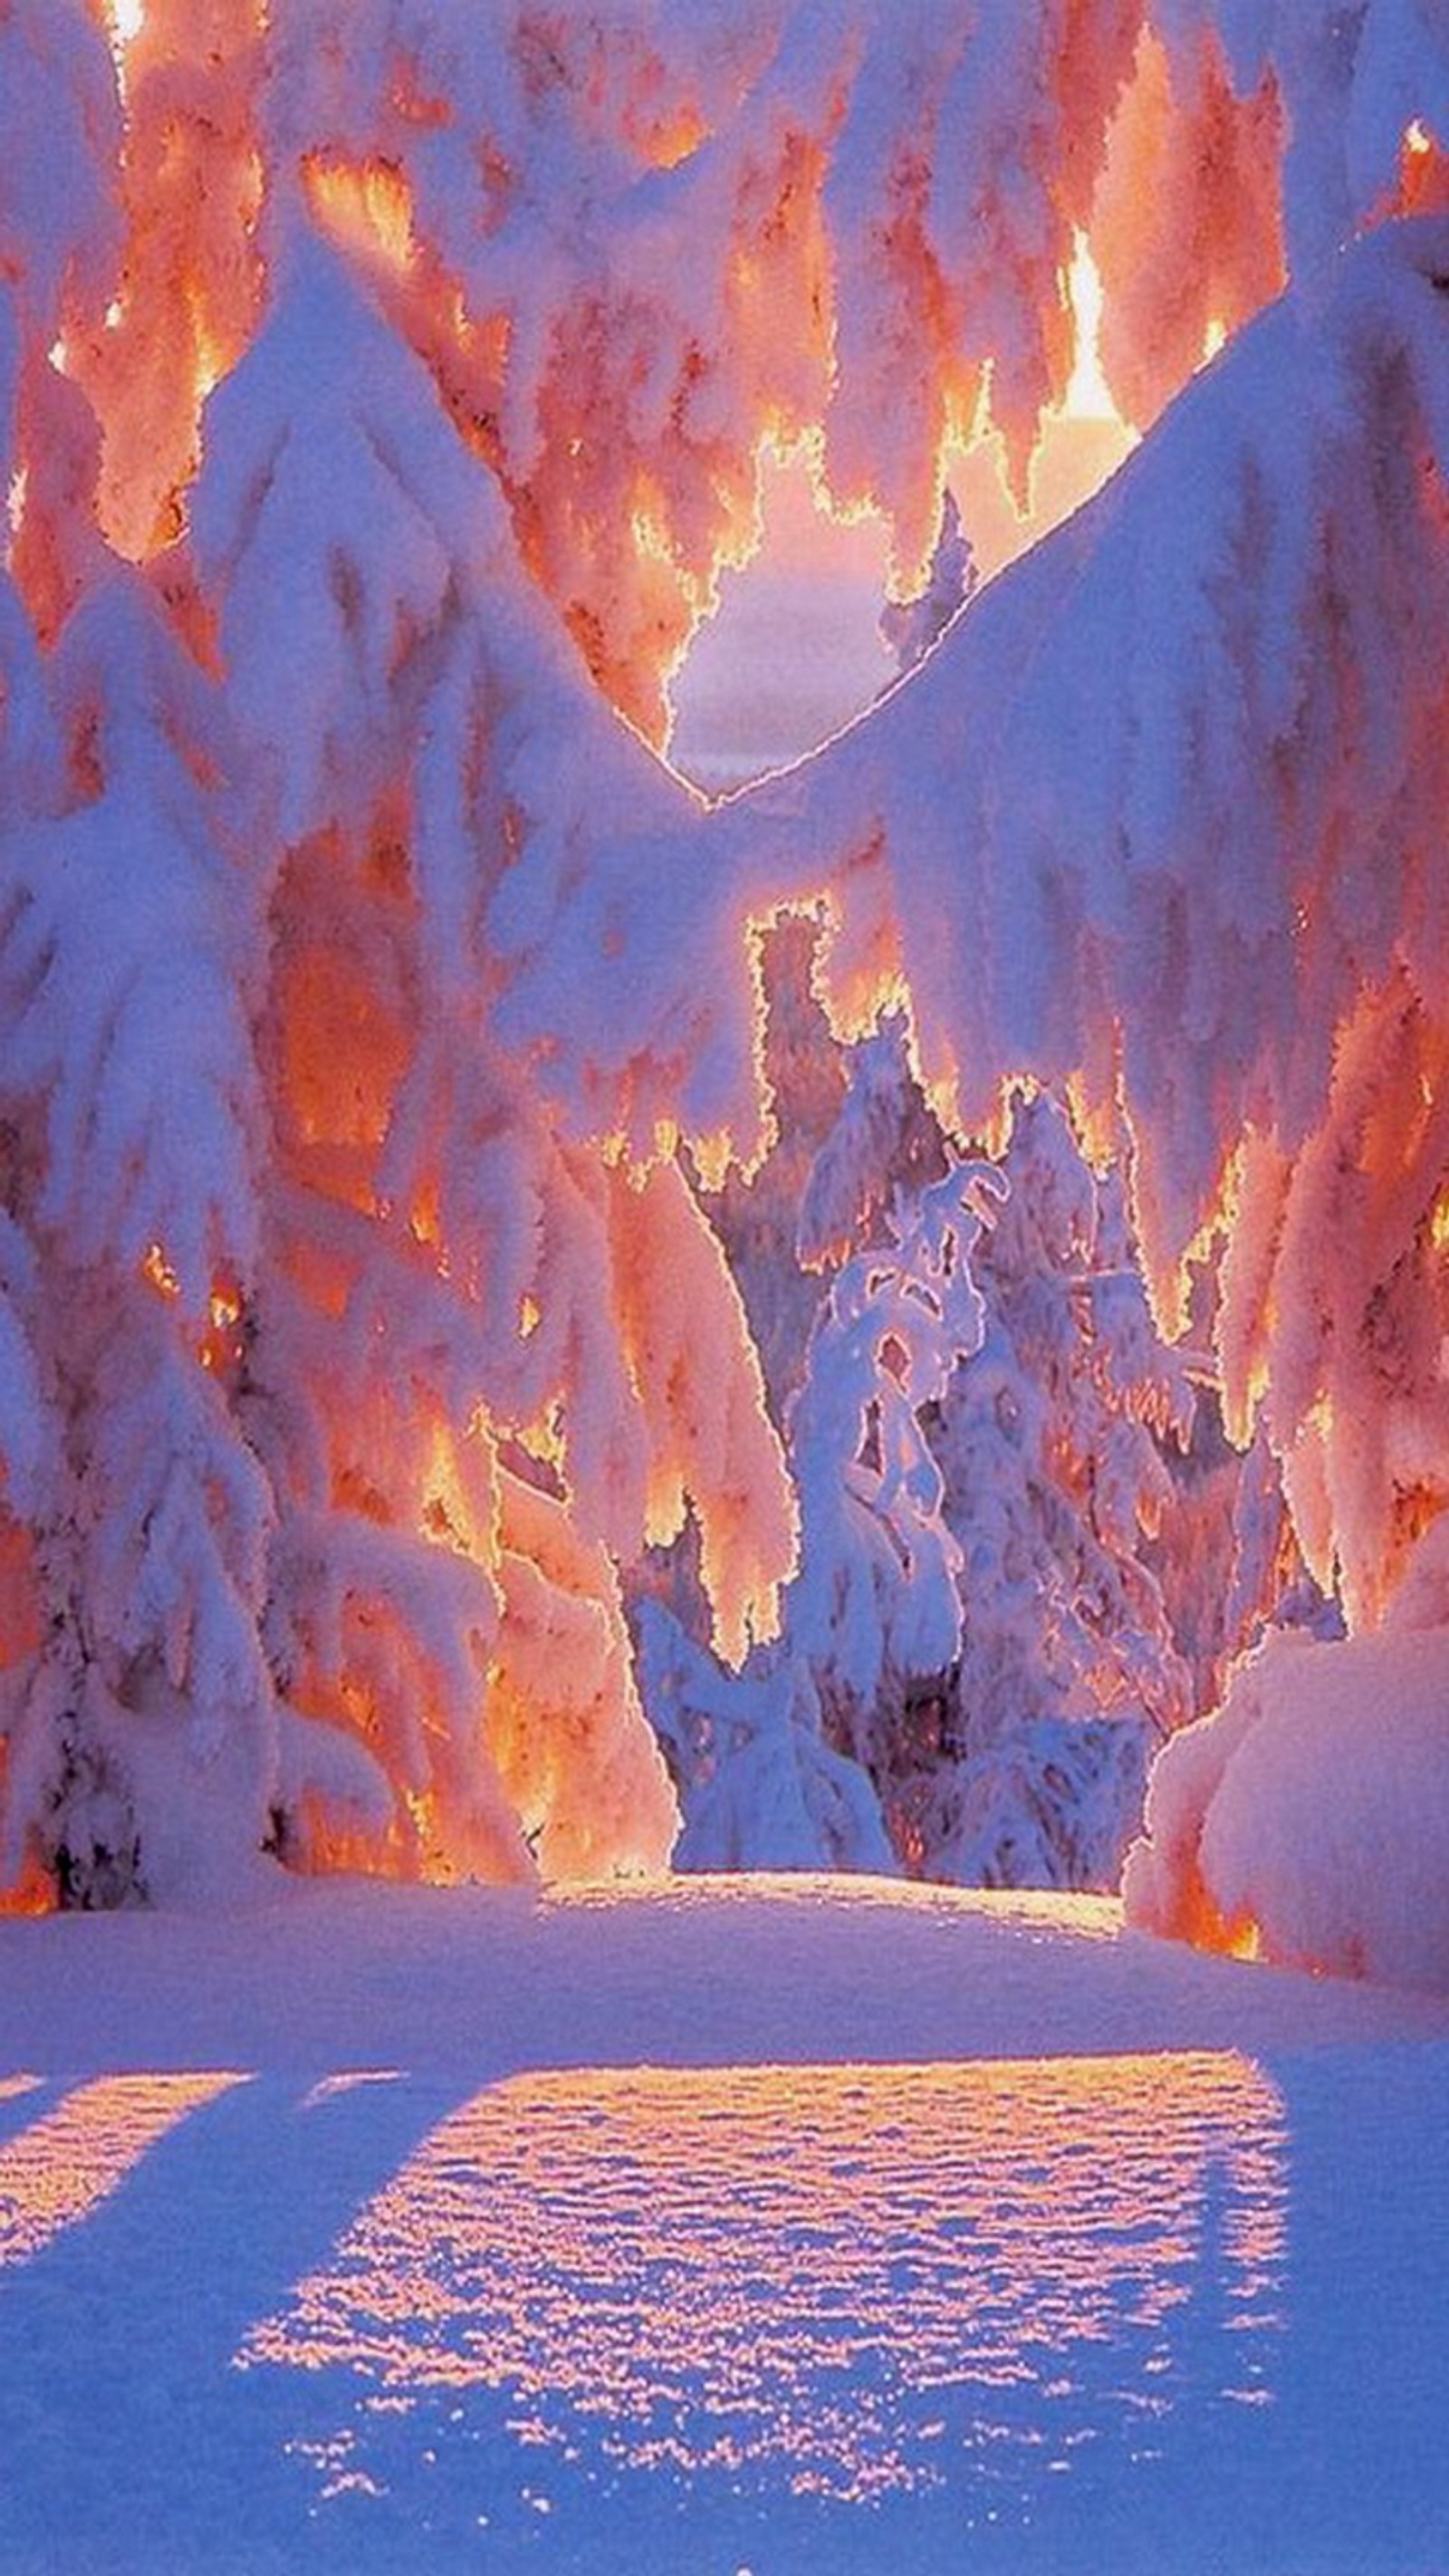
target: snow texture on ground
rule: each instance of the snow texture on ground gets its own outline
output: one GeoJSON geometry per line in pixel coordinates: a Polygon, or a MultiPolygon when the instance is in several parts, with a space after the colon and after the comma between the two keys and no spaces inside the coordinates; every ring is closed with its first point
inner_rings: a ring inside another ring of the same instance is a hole
{"type": "Polygon", "coordinates": [[[1126,1931],[1109,1900],[1002,1897],[819,1879],[693,1883],[552,1897],[306,1884],[245,1915],[77,1918],[0,1925],[0,2569],[26,2576],[280,2576],[280,2571],[462,2569],[778,2576],[804,2569],[1278,2571],[1429,2576],[1449,2565],[1448,2006],[1209,1958],[1126,1931]]]}

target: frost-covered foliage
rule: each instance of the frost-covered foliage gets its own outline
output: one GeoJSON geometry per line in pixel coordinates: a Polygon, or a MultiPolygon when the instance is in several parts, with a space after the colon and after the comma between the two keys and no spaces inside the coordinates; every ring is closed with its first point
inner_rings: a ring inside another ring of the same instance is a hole
{"type": "Polygon", "coordinates": [[[915,1822],[945,1875],[962,1883],[1115,1886],[1154,1745],[1192,1713],[1191,1683],[1145,1548],[1173,1494],[1167,1454],[1189,1436],[1193,1400],[1179,1368],[1153,1329],[1114,1181],[1093,1178],[1059,1109],[1041,1096],[1018,1104],[1001,1166],[1008,1192],[975,1265],[989,1321],[979,1359],[956,1375],[930,1436],[944,1476],[944,1512],[961,1545],[962,1640],[944,1724],[955,1761],[913,1781],[915,1822]]]}
{"type": "Polygon", "coordinates": [[[1149,419],[1204,351],[1278,290],[1287,241],[1306,255],[1334,246],[1370,208],[1422,199],[1440,175],[1403,162],[1404,129],[1443,106],[1446,41],[1418,0],[1244,9],[1238,0],[1002,0],[910,11],[881,0],[598,0],[565,9],[513,0],[442,0],[277,0],[259,46],[252,8],[196,10],[173,0],[158,22],[184,25],[185,112],[211,116],[226,177],[201,212],[207,282],[246,261],[257,167],[277,207],[300,187],[321,224],[371,264],[395,317],[432,365],[451,411],[501,472],[526,556],[612,695],[653,733],[664,723],[663,681],[724,561],[750,549],[760,441],[815,437],[836,500],[885,506],[907,588],[925,567],[937,530],[946,442],[969,438],[985,405],[1023,483],[1043,412],[1064,397],[1074,357],[1065,282],[1078,232],[1091,231],[1131,332],[1109,338],[1109,367],[1129,415],[1149,419]],[[232,148],[254,84],[255,164],[232,148]]]}
{"type": "Polygon", "coordinates": [[[740,1303],[699,1192],[768,1146],[759,945],[780,907],[824,909],[823,985],[842,1031],[908,1002],[917,1068],[953,1136],[976,1137],[1014,1073],[1071,1091],[1097,1140],[1129,1122],[1133,1205],[1162,1313],[1180,1319],[1180,1265],[1229,1237],[1216,1330],[1233,1432],[1261,1401],[1311,1560],[1365,1627],[1443,1502],[1446,538],[1446,31],[1422,0],[987,0],[905,13],[888,0],[268,0],[152,0],[126,39],[100,0],[13,0],[0,16],[0,1136],[6,1861],[80,1901],[244,1875],[259,1848],[435,1869],[610,1868],[664,1856],[674,1809],[634,1694],[619,1568],[692,1513],[720,1646],[735,1656],[769,1633],[795,1554],[794,1512],[740,1303]],[[1085,232],[1107,284],[1106,370],[1145,425],[1222,333],[1230,344],[1090,512],[973,603],[873,717],[792,778],[707,816],[619,715],[662,740],[667,676],[722,563],[752,541],[761,440],[806,443],[835,502],[883,508],[906,591],[936,542],[947,449],[994,423],[1019,483],[1076,355],[1064,280],[1085,232]]]}
{"type": "Polygon", "coordinates": [[[1437,682],[1449,637],[1441,436],[1449,394],[1449,231],[1434,219],[1384,228],[1263,320],[1182,400],[1103,496],[971,606],[912,681],[799,775],[725,810],[714,829],[771,838],[798,883],[804,849],[829,854],[838,928],[823,963],[826,986],[847,1021],[905,973],[923,1078],[947,1124],[978,1133],[994,1115],[1001,1067],[1023,1062],[1072,1092],[1092,1134],[1109,1138],[1120,1101],[1132,1126],[1132,1199],[1160,1312],[1182,1323],[1186,1257],[1230,1235],[1217,1331],[1233,1427],[1243,1433],[1265,1381],[1279,1453],[1295,1449],[1295,1505],[1316,1572],[1339,1571],[1354,1615],[1370,1615],[1438,1488],[1441,1137],[1443,732],[1437,682]]]}
{"type": "MultiPolygon", "coordinates": [[[[742,1295],[764,1372],[773,1418],[781,1422],[803,1378],[805,1355],[824,1291],[820,1263],[805,1265],[795,1258],[804,1202],[813,1187],[818,1159],[855,1090],[848,1082],[846,1052],[835,1044],[812,982],[820,925],[817,917],[785,915],[768,926],[760,941],[761,996],[764,1012],[763,1071],[771,1105],[771,1133],[767,1153],[744,1169],[734,1166],[710,1201],[711,1216],[742,1295]]],[[[919,1139],[893,1133],[888,1160],[926,1180],[943,1177],[938,1130],[928,1120],[919,1139]],[[925,1168],[916,1156],[933,1148],[938,1158],[925,1168]]],[[[888,1200],[893,1200],[894,1179],[887,1184],[888,1200]]],[[[847,1249],[865,1241],[852,1235],[847,1249]]]]}
{"type": "Polygon", "coordinates": [[[944,1518],[942,1479],[923,1425],[924,1410],[942,1401],[956,1369],[981,1348],[985,1313],[971,1267],[982,1207],[995,1195],[991,1174],[971,1167],[953,1171],[896,1213],[883,1244],[853,1256],[834,1279],[813,1333],[804,1382],[790,1414],[790,1449],[801,1497],[801,1563],[788,1598],[786,1637],[839,1698],[861,1712],[874,1708],[904,1676],[942,1671],[954,1657],[959,1631],[956,1586],[959,1552],[944,1518]]]}
{"type": "Polygon", "coordinates": [[[1362,1628],[1388,1603],[1417,1535],[1443,1508],[1445,1090],[1443,673],[1449,648],[1447,230],[1433,217],[1382,227],[1259,321],[1178,403],[1104,496],[967,611],[907,687],[784,788],[766,787],[720,823],[776,836],[783,865],[828,848],[840,929],[823,971],[844,1021],[905,975],[923,1077],[947,1124],[977,1132],[992,1114],[1001,1068],[1022,1062],[1071,1091],[1091,1133],[1106,1137],[1125,1108],[1134,1210],[1161,1315],[1186,1321],[1187,1262],[1223,1245],[1214,1333],[1233,1432],[1245,1438],[1261,1401],[1310,1567],[1362,1628]]]}
{"type": "MultiPolygon", "coordinates": [[[[810,1264],[838,1270],[794,1374],[785,1419],[802,1505],[802,1571],[786,1597],[783,1641],[731,1677],[688,1642],[689,1596],[646,1613],[645,1702],[668,1747],[686,1818],[680,1863],[728,1867],[781,1859],[779,1790],[750,1803],[768,1744],[772,1778],[786,1779],[789,1745],[807,1777],[823,1737],[871,1786],[896,1864],[915,1874],[969,1884],[1115,1886],[1128,1839],[1138,1827],[1149,1750],[1193,1712],[1192,1684],[1148,1557],[1148,1540],[1178,1495],[1167,1461],[1188,1438],[1193,1401],[1179,1365],[1154,1332],[1125,1231],[1119,1188],[1087,1170],[1063,1115],[1042,1097],[1018,1102],[1006,1155],[971,1187],[985,1228],[969,1249],[970,1295],[942,1346],[920,1351],[909,1375],[881,1293],[898,1300],[922,1258],[921,1218],[960,1199],[963,1173],[922,1186],[921,1172],[950,1159],[910,1077],[897,1020],[848,1053],[849,1085],[796,1203],[799,1247],[810,1264]],[[882,1477],[892,1452],[906,1472],[882,1477]]],[[[788,1856],[838,1864],[852,1853],[805,1799],[788,1856]]],[[[777,1242],[767,1278],[790,1266],[777,1242]]]]}
{"type": "MultiPolygon", "coordinates": [[[[5,1241],[0,1347],[9,1593],[4,1685],[6,1877],[26,1870],[72,1903],[183,1895],[244,1882],[264,1850],[443,1873],[564,1874],[659,1863],[670,1849],[675,1807],[636,1696],[616,1566],[694,1512],[722,1650],[766,1632],[793,1553],[794,1515],[738,1298],[698,1205],[622,1064],[589,1134],[566,1135],[502,1036],[501,959],[528,935],[530,862],[546,885],[577,878],[613,813],[643,878],[620,866],[615,901],[648,881],[650,837],[690,802],[601,701],[524,574],[497,484],[448,422],[431,376],[380,311],[365,267],[322,238],[299,195],[269,199],[266,309],[240,352],[220,350],[206,314],[227,262],[184,228],[185,186],[124,255],[114,64],[81,13],[56,6],[10,12],[0,30],[7,112],[32,73],[66,77],[55,134],[91,160],[34,218],[41,249],[5,290],[9,480],[0,903],[5,1241]],[[160,431],[128,411],[69,439],[66,491],[27,369],[67,425],[108,401],[104,337],[72,377],[68,331],[114,333],[128,399],[169,332],[163,304],[179,275],[211,363],[235,362],[172,455],[169,518],[125,464],[132,440],[160,473],[160,431]],[[198,453],[185,545],[165,542],[198,453]]],[[[648,1068],[672,1114],[712,1102],[722,1024],[751,1067],[753,975],[738,938],[734,985],[702,994],[674,1058],[648,1068]]],[[[156,10],[128,70],[127,132],[141,167],[152,109],[194,142],[207,114],[156,10]]],[[[221,43],[194,76],[203,86],[259,69],[221,43]]],[[[260,228],[226,311],[244,339],[260,228]]]]}
{"type": "Polygon", "coordinates": [[[663,1857],[673,1812],[634,1694],[612,1560],[697,1503],[723,1636],[755,1620],[790,1556],[790,1514],[736,1300],[692,1200],[666,1162],[633,1175],[559,1141],[489,1037],[482,909],[509,856],[504,826],[446,812],[448,796],[523,797],[531,721],[596,731],[595,781],[645,762],[533,622],[488,485],[454,445],[425,384],[323,254],[310,253],[221,397],[195,508],[195,561],[234,680],[223,696],[195,666],[142,576],[118,570],[67,623],[47,673],[60,744],[48,811],[4,838],[4,1090],[15,1111],[8,1202],[26,1254],[9,1293],[24,1436],[8,1443],[10,1504],[31,1534],[37,1644],[13,1666],[7,1715],[12,1869],[28,1843],[67,1896],[175,1893],[274,1842],[288,1855],[339,1851],[446,1869],[577,1870],[663,1857]],[[496,685],[527,696],[511,765],[487,703],[513,593],[522,603],[496,685]]]}
{"type": "Polygon", "coordinates": [[[1218,1393],[1196,1362],[1193,1422],[1188,1444],[1165,1452],[1171,1479],[1155,1535],[1146,1549],[1147,1562],[1160,1590],[1175,1642],[1191,1677],[1190,1698],[1197,1712],[1208,1710],[1222,1697],[1238,1659],[1257,1645],[1270,1627],[1296,1628],[1329,1638],[1343,1634],[1342,1612],[1332,1595],[1326,1595],[1305,1567],[1284,1490],[1282,1469],[1262,1426],[1245,1454],[1224,1435],[1218,1393]]]}
{"type": "Polygon", "coordinates": [[[818,1693],[807,1661],[775,1650],[759,1650],[741,1672],[731,1672],[695,1640],[672,1608],[647,1597],[635,1612],[640,1639],[639,1679],[644,1702],[654,1715],[684,1817],[674,1855],[675,1867],[708,1871],[837,1869],[891,1875],[898,1867],[870,1778],[860,1766],[833,1750],[824,1737],[818,1693]]]}
{"type": "Polygon", "coordinates": [[[800,1568],[785,1597],[781,1638],[731,1675],[700,1650],[673,1609],[657,1599],[641,1605],[646,1703],[665,1742],[686,1817],[678,1857],[684,1867],[892,1866],[892,1846],[859,1740],[873,1717],[899,1710],[909,1677],[947,1668],[960,1640],[959,1549],[942,1515],[942,1481],[923,1428],[924,1411],[943,1397],[954,1370],[979,1347],[984,1317],[971,1269],[983,1194],[994,1195],[992,1175],[957,1169],[928,1188],[885,1229],[885,1241],[847,1260],[823,1297],[787,1419],[789,1454],[801,1501],[800,1568]]]}

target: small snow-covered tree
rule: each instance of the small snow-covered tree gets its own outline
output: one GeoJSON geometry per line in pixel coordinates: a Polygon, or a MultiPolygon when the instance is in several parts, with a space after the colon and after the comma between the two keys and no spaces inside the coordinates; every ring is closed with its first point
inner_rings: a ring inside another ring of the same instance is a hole
{"type": "Polygon", "coordinates": [[[905,673],[916,666],[975,589],[978,575],[969,538],[964,531],[956,498],[948,488],[944,496],[941,525],[925,584],[906,599],[887,601],[879,620],[882,639],[895,657],[899,671],[905,673]]]}
{"type": "MultiPolygon", "coordinates": [[[[691,1628],[688,1587],[643,1610],[645,1702],[666,1743],[685,1813],[679,1861],[715,1866],[781,1861],[780,1785],[817,1760],[820,1738],[872,1785],[881,1829],[864,1848],[875,1866],[883,1831],[898,1867],[968,1883],[1114,1886],[1140,1814],[1149,1750],[1193,1713],[1192,1687],[1149,1556],[1148,1540],[1178,1498],[1168,1461],[1187,1437],[1193,1402],[1180,1365],[1153,1331],[1116,1187],[1088,1172],[1062,1115],[1041,1097],[1018,1102],[1008,1149],[977,1199],[989,1222],[969,1250],[970,1293],[928,1377],[903,1386],[899,1338],[880,1329],[884,1283],[922,1257],[918,1211],[963,1190],[940,1136],[910,1078],[899,1020],[847,1053],[848,1088],[789,1207],[806,1269],[790,1264],[768,1164],[738,1199],[733,1234],[750,1242],[748,1277],[775,1282],[815,1278],[818,1317],[787,1374],[784,1417],[803,1508],[802,1571],[786,1596],[783,1639],[734,1678],[712,1663],[691,1628]],[[881,1482],[884,1422],[912,1465],[903,1481],[881,1482]],[[757,1223],[777,1222],[767,1261],[745,1231],[744,1208],[758,1198],[757,1223]]],[[[814,1827],[797,1821],[788,1856],[838,1865],[858,1855],[822,1811],[814,1827]]],[[[792,1025],[799,997],[778,995],[792,1025]]]]}
{"type": "MultiPolygon", "coordinates": [[[[1186,1438],[1193,1402],[1179,1367],[1153,1331],[1116,1190],[1088,1172],[1062,1113],[1041,1097],[1019,1099],[998,1171],[1003,1191],[971,1262],[983,1314],[979,1347],[944,1379],[921,1424],[940,1478],[939,1508],[954,1558],[957,1614],[949,1651],[904,1669],[894,1691],[842,1709],[840,1738],[874,1778],[896,1849],[913,1870],[966,1883],[1115,1885],[1127,1839],[1139,1821],[1147,1758],[1155,1743],[1192,1714],[1191,1687],[1144,1544],[1173,1496],[1165,1452],[1186,1438]]],[[[846,1115],[821,1156],[804,1211],[807,1247],[820,1257],[830,1233],[809,1232],[831,1213],[837,1238],[853,1186],[866,1222],[882,1173],[905,1162],[898,1150],[871,1169],[880,1145],[922,1114],[896,1031],[855,1051],[864,1120],[846,1115]]]]}
{"type": "Polygon", "coordinates": [[[1127,1841],[1138,1826],[1148,1761],[1157,1744],[1193,1713],[1191,1685],[1146,1548],[1173,1495],[1168,1453],[1188,1440],[1193,1400],[1180,1368],[1153,1329],[1115,1183],[1089,1173],[1062,1112],[1042,1096],[1018,1102],[1001,1167],[1008,1193],[976,1261],[988,1326],[979,1358],[954,1376],[930,1436],[945,1479],[945,1514],[961,1545],[962,1641],[944,1716],[951,1757],[912,1783],[918,1822],[944,1874],[963,1881],[1115,1887],[1127,1841]]]}
{"type": "Polygon", "coordinates": [[[873,1726],[887,1732],[911,1677],[946,1670],[959,1647],[958,1547],[942,1515],[942,1481],[922,1426],[925,1408],[942,1398],[956,1364],[979,1346],[983,1312],[970,1265],[981,1222],[975,1202],[991,1179],[956,1170],[929,1186],[876,1244],[845,1263],[823,1297],[786,1421],[802,1521],[799,1571],[785,1596],[781,1635],[732,1676],[705,1654],[672,1608],[656,1598],[641,1605],[646,1699],[668,1750],[686,1816],[678,1856],[682,1866],[891,1868],[897,1859],[869,1759],[873,1726]]]}

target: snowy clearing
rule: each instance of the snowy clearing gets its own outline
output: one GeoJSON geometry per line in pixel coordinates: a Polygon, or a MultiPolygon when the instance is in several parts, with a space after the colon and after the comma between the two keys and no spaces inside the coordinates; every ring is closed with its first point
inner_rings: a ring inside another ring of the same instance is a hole
{"type": "Polygon", "coordinates": [[[765,2576],[809,2568],[1261,2570],[1428,2576],[1449,2557],[1449,2304],[1442,2295],[1449,2192],[1449,2008],[1430,2000],[1217,1960],[1123,1930],[1115,1903],[778,1878],[550,1896],[304,1883],[245,1915],[51,1919],[0,1926],[0,2456],[5,2462],[0,2568],[25,2576],[258,2576],[288,2569],[595,2569],[765,2576]]]}

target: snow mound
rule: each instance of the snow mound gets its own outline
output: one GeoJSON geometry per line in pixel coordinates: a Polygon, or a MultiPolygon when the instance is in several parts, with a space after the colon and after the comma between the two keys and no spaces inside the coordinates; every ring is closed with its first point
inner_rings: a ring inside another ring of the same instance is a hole
{"type": "Polygon", "coordinates": [[[1220,1709],[1171,1740],[1153,1771],[1146,1808],[1146,1836],[1129,1854],[1122,1888],[1129,1923],[1299,1967],[1449,1994],[1449,1627],[1400,1628],[1326,1644],[1275,1631],[1240,1669],[1220,1709]]]}

